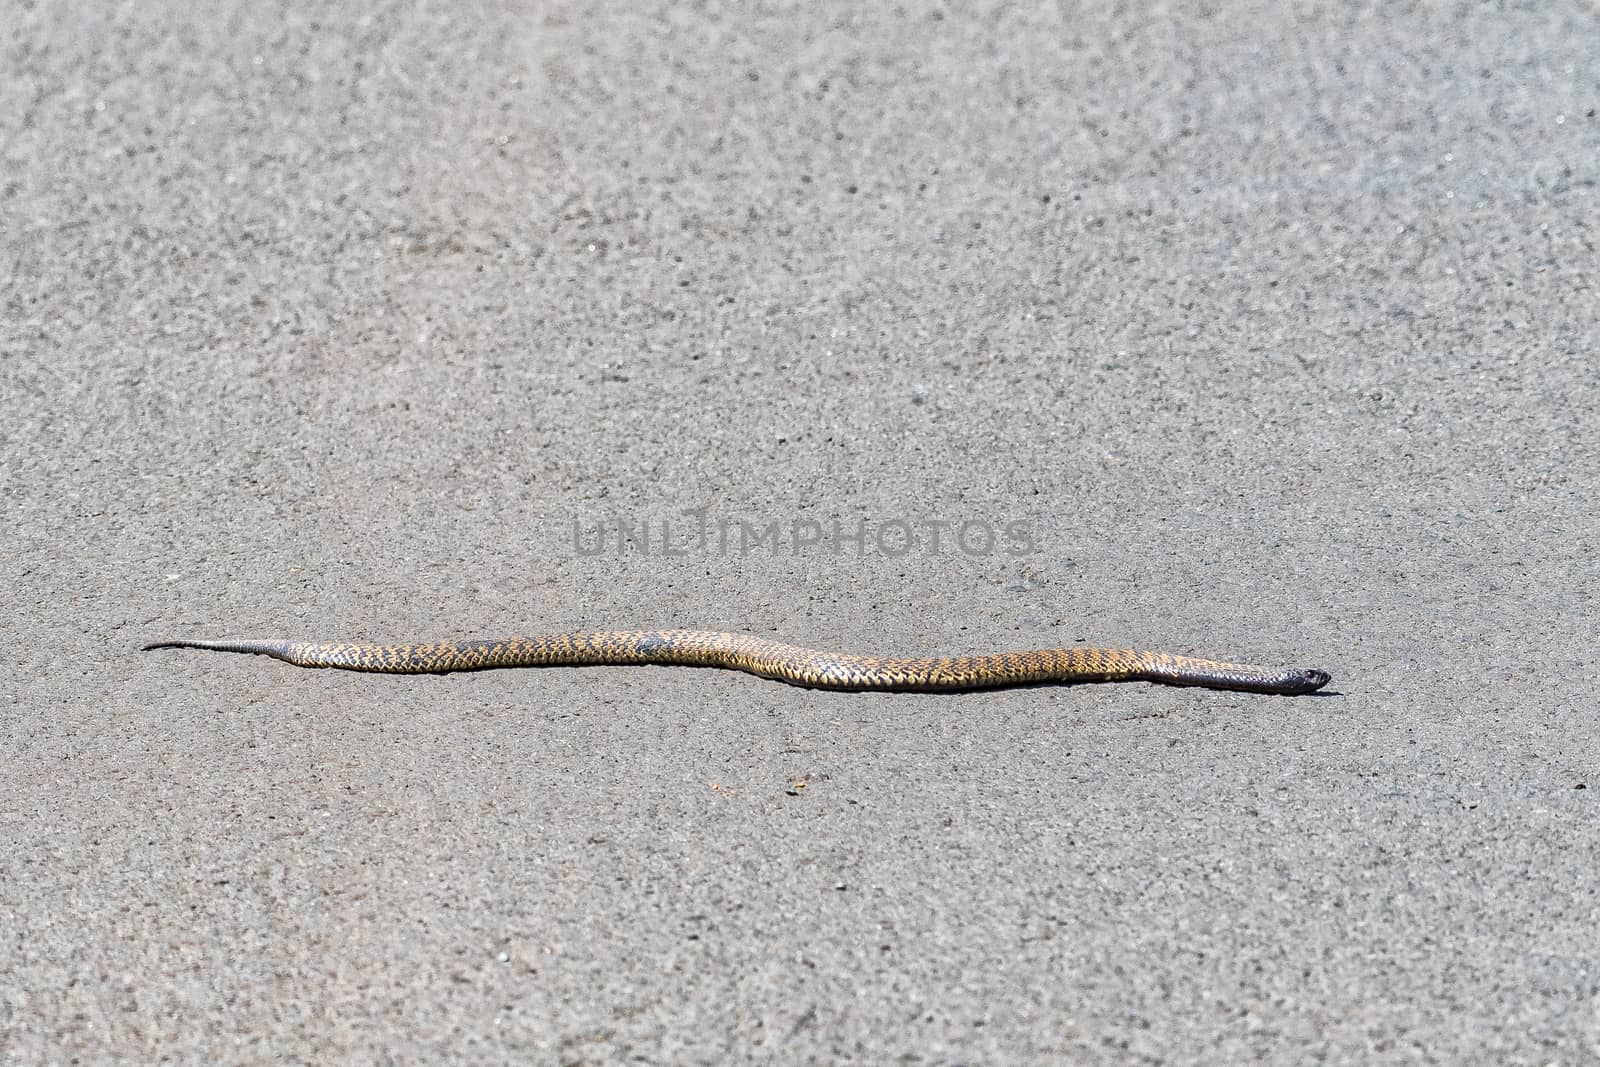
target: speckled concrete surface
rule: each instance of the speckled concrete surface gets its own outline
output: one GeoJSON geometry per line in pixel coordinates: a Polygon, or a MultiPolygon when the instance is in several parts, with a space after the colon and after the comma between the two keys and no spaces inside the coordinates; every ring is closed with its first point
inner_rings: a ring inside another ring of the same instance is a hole
{"type": "Polygon", "coordinates": [[[583,4],[240,5],[220,13],[70,2],[11,5],[0,60],[0,423],[6,527],[0,586],[10,627],[0,737],[0,1059],[7,1063],[647,1063],[1600,1062],[1600,787],[1595,673],[1600,21],[1587,5],[1324,6],[583,4]],[[859,651],[958,652],[1090,641],[1332,669],[1338,696],[1290,700],[1125,684],[935,697],[814,693],[726,673],[640,668],[395,679],[297,670],[265,659],[134,650],[168,635],[442,639],[583,626],[717,626],[859,651]],[[962,527],[1022,531],[1018,543],[930,541],[962,527]],[[781,536],[730,546],[689,536],[699,524],[781,536]],[[628,550],[589,551],[618,522],[636,532],[628,550]],[[845,536],[795,550],[794,528],[845,536]]]}

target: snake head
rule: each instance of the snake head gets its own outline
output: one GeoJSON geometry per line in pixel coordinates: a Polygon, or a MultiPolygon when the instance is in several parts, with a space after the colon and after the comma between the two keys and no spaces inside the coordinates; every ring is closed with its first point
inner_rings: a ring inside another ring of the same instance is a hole
{"type": "Polygon", "coordinates": [[[1321,689],[1331,680],[1331,675],[1328,671],[1318,668],[1304,668],[1295,672],[1300,678],[1300,682],[1292,692],[1299,693],[1309,693],[1321,689]]]}

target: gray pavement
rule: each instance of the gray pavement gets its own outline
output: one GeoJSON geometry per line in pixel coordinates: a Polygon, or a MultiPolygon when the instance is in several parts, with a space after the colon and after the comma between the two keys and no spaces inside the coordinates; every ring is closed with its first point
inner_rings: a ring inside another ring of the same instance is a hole
{"type": "Polygon", "coordinates": [[[204,16],[163,4],[11,3],[0,32],[0,496],[6,511],[0,592],[10,624],[0,729],[0,1063],[1600,1063],[1600,713],[1594,692],[1600,309],[1600,20],[1591,5],[1295,5],[245,4],[204,16]],[[1090,642],[1331,669],[1337,695],[1295,699],[1122,684],[936,696],[811,693],[732,673],[656,668],[502,672],[408,679],[298,670],[263,658],[135,650],[160,637],[450,638],[584,627],[722,627],[855,651],[952,653],[1090,642]],[[590,551],[621,522],[633,546],[590,551]]]}

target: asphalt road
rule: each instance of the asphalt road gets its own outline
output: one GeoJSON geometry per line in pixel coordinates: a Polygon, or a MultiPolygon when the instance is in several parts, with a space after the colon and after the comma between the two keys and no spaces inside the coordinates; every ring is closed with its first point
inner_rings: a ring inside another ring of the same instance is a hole
{"type": "Polygon", "coordinates": [[[1600,489],[1600,19],[1591,5],[1293,5],[237,4],[229,10],[12,0],[0,31],[0,593],[7,630],[0,742],[0,1063],[1600,1063],[1600,714],[1595,695],[1596,492],[1600,489]],[[943,696],[830,694],[689,668],[517,671],[406,679],[299,670],[267,659],[136,649],[166,636],[438,639],[584,627],[721,627],[861,652],[956,653],[1092,642],[1332,670],[1335,695],[1284,699],[1126,683],[943,696]]]}

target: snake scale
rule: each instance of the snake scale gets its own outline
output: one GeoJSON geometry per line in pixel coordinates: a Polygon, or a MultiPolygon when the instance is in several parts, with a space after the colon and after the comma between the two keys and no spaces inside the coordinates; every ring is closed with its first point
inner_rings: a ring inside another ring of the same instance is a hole
{"type": "Polygon", "coordinates": [[[500,668],[607,665],[678,665],[734,669],[803,687],[849,691],[953,691],[1047,683],[1135,681],[1285,695],[1310,693],[1326,685],[1331,675],[1317,668],[1271,669],[1144,651],[1076,647],[945,658],[882,658],[825,652],[735,633],[675,629],[650,631],[583,631],[503,639],[403,645],[298,642],[283,640],[165,641],[146,645],[145,649],[186,648],[267,655],[297,666],[395,674],[434,674],[500,668]]]}

